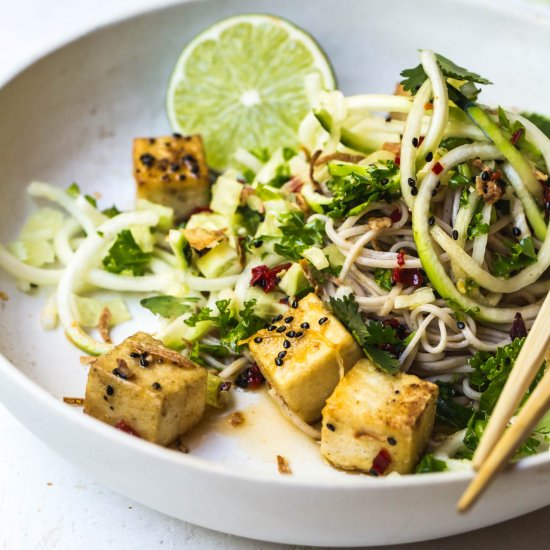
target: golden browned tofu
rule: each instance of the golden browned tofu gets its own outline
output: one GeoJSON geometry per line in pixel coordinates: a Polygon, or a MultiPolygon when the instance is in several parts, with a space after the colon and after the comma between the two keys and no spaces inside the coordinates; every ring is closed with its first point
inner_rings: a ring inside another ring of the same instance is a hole
{"type": "Polygon", "coordinates": [[[416,465],[433,429],[438,388],[435,384],[422,380],[415,376],[403,373],[392,375],[381,370],[367,359],[360,359],[338,385],[324,407],[321,443],[321,454],[335,466],[343,469],[364,471],[373,475],[383,475],[394,471],[403,474],[410,473],[416,465]]]}
{"type": "Polygon", "coordinates": [[[346,371],[362,356],[362,352],[351,335],[335,317],[328,312],[321,301],[315,294],[311,293],[300,301],[297,308],[290,308],[282,319],[274,324],[275,328],[271,330],[266,329],[259,331],[249,343],[251,353],[267,380],[288,406],[306,422],[312,422],[319,419],[326,399],[330,396],[340,379],[340,373],[346,371]]]}
{"type": "Polygon", "coordinates": [[[140,332],[127,339],[108,353],[94,361],[90,369],[86,390],[84,411],[88,414],[105,422],[134,432],[144,439],[167,446],[192,428],[201,418],[205,409],[207,374],[205,369],[196,365],[176,352],[163,346],[161,342],[144,333],[140,332]]]}
{"type": "Polygon", "coordinates": [[[195,208],[208,206],[210,198],[210,185],[208,168],[206,163],[202,139],[200,135],[186,136],[173,135],[168,137],[146,138],[134,138],[133,154],[134,172],[137,188],[137,197],[170,207],[174,209],[176,219],[186,218],[195,208]]]}

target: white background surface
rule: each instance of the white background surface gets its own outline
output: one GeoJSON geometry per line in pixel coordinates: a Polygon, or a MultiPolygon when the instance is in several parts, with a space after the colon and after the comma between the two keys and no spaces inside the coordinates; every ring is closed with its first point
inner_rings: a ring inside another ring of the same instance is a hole
{"type": "MultiPolygon", "coordinates": [[[[134,503],[95,483],[49,450],[16,422],[0,404],[0,549],[13,550],[40,549],[141,549],[160,548],[241,549],[245,550],[287,548],[279,545],[251,541],[216,533],[169,518],[134,503]]],[[[141,7],[172,3],[172,0],[64,0],[0,0],[0,81],[19,66],[68,37],[73,36],[129,11],[138,11],[141,7]]],[[[522,518],[480,531],[448,539],[406,546],[395,546],[386,548],[414,548],[420,550],[451,549],[489,549],[550,548],[550,507],[522,518]]],[[[510,498],[528,498],[528,495],[510,495],[510,498]]],[[[424,507],[429,515],[429,503],[418,503],[424,507]]]]}

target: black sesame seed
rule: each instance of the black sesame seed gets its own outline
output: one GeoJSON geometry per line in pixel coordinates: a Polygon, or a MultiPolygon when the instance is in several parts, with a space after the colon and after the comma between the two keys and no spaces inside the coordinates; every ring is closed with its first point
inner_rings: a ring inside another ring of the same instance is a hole
{"type": "Polygon", "coordinates": [[[487,181],[489,181],[490,177],[490,175],[488,171],[483,171],[481,174],[481,179],[486,182],[487,181]]]}
{"type": "Polygon", "coordinates": [[[389,181],[388,178],[384,178],[379,182],[383,185],[387,185],[389,181]]]}
{"type": "Polygon", "coordinates": [[[291,347],[291,342],[288,340],[284,340],[283,345],[284,348],[287,349],[291,347]]]}
{"type": "Polygon", "coordinates": [[[155,160],[156,160],[155,157],[148,153],[147,153],[140,155],[140,160],[145,166],[150,167],[154,164],[155,160]]]}
{"type": "Polygon", "coordinates": [[[368,471],[369,475],[373,476],[374,477],[379,477],[378,471],[377,473],[374,469],[372,469],[368,471]]]}
{"type": "Polygon", "coordinates": [[[431,193],[432,197],[436,195],[437,193],[437,192],[434,188],[431,193]]]}
{"type": "Polygon", "coordinates": [[[520,227],[513,227],[512,232],[515,237],[520,236],[521,232],[522,231],[518,228],[520,227]]]}
{"type": "Polygon", "coordinates": [[[172,134],[174,138],[182,138],[182,135],[179,133],[174,133],[172,134]]]}
{"type": "Polygon", "coordinates": [[[254,340],[254,342],[258,344],[262,342],[262,338],[260,337],[255,337],[254,340]]]}
{"type": "Polygon", "coordinates": [[[129,354],[131,358],[137,358],[141,357],[141,354],[136,352],[132,352],[129,354]]]}
{"type": "Polygon", "coordinates": [[[416,187],[416,183],[415,179],[411,178],[408,178],[408,185],[411,187],[416,187]]]}
{"type": "Polygon", "coordinates": [[[282,359],[278,357],[275,360],[275,364],[278,366],[282,366],[283,364],[283,359],[282,359]]]}
{"type": "Polygon", "coordinates": [[[161,388],[161,387],[160,383],[156,382],[155,381],[152,385],[153,389],[158,390],[162,389],[161,388]]]}
{"type": "Polygon", "coordinates": [[[272,326],[269,326],[267,330],[270,331],[272,331],[276,329],[276,326],[274,325],[270,325],[272,326]]]}
{"type": "Polygon", "coordinates": [[[292,304],[291,305],[292,308],[296,309],[298,306],[298,302],[297,300],[293,300],[292,304]]]}
{"type": "Polygon", "coordinates": [[[430,216],[430,217],[428,221],[429,225],[434,225],[435,221],[435,217],[434,216],[430,216]]]}
{"type": "Polygon", "coordinates": [[[148,367],[149,365],[149,361],[143,357],[141,357],[139,362],[142,367],[148,367]]]}
{"type": "Polygon", "coordinates": [[[418,147],[419,143],[417,138],[415,136],[412,140],[412,144],[415,148],[418,147]]]}
{"type": "Polygon", "coordinates": [[[116,368],[112,370],[112,372],[113,374],[118,377],[125,380],[128,380],[128,376],[127,371],[119,369],[120,368],[116,368]]]}
{"type": "Polygon", "coordinates": [[[276,316],[272,319],[273,324],[274,323],[275,323],[281,320],[282,320],[283,316],[283,315],[280,314],[276,316]]]}
{"type": "Polygon", "coordinates": [[[172,172],[176,172],[180,170],[180,165],[174,163],[172,164],[171,164],[170,168],[172,172]]]}
{"type": "Polygon", "coordinates": [[[184,181],[186,179],[186,175],[184,174],[180,174],[178,177],[178,178],[180,181],[184,181]]]}
{"type": "Polygon", "coordinates": [[[277,333],[282,333],[288,328],[284,325],[280,325],[282,326],[279,326],[276,330],[277,333]]]}
{"type": "Polygon", "coordinates": [[[286,351],[282,351],[278,353],[278,358],[282,359],[286,356],[287,352],[286,351]]]}
{"type": "Polygon", "coordinates": [[[459,236],[459,234],[457,230],[453,230],[452,234],[452,238],[455,240],[458,240],[459,236]]]}
{"type": "Polygon", "coordinates": [[[259,240],[254,241],[254,247],[256,248],[260,248],[263,244],[263,240],[259,239],[259,240]]]}
{"type": "Polygon", "coordinates": [[[287,332],[287,336],[290,338],[292,338],[296,336],[296,332],[292,330],[291,330],[287,332]]]}
{"type": "Polygon", "coordinates": [[[107,395],[112,396],[114,393],[114,389],[111,385],[107,385],[106,387],[106,391],[107,395]]]}
{"type": "Polygon", "coordinates": [[[390,437],[387,438],[388,445],[389,444],[393,446],[396,445],[397,442],[396,439],[390,436],[390,437]]]}
{"type": "Polygon", "coordinates": [[[416,196],[418,193],[418,189],[416,187],[412,187],[414,188],[411,188],[411,195],[416,196]]]}
{"type": "Polygon", "coordinates": [[[429,152],[426,156],[425,158],[426,162],[431,162],[433,159],[433,153],[431,152],[429,152]]]}
{"type": "Polygon", "coordinates": [[[457,327],[461,330],[463,330],[465,327],[465,323],[461,321],[457,322],[457,327]]]}
{"type": "Polygon", "coordinates": [[[300,325],[300,326],[302,329],[306,329],[306,330],[310,328],[310,326],[308,322],[305,322],[300,325]]]}
{"type": "Polygon", "coordinates": [[[318,322],[320,326],[324,324],[328,321],[328,317],[323,317],[321,318],[320,318],[318,322]]]}
{"type": "Polygon", "coordinates": [[[395,390],[394,393],[396,394],[400,394],[400,390],[395,390]]]}
{"type": "Polygon", "coordinates": [[[290,316],[289,316],[284,319],[285,324],[286,323],[291,323],[294,319],[294,317],[290,316]]]}
{"type": "Polygon", "coordinates": [[[305,334],[301,331],[297,331],[299,332],[296,332],[295,337],[298,338],[302,337],[305,334]]]}
{"type": "Polygon", "coordinates": [[[329,430],[334,432],[336,429],[334,425],[330,423],[327,423],[326,426],[328,430],[329,428],[329,430]]]}

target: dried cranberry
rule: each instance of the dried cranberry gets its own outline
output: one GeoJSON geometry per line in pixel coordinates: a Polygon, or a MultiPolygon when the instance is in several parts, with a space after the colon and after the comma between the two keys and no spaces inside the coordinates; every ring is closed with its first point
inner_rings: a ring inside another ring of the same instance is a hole
{"type": "Polygon", "coordinates": [[[257,266],[252,269],[252,277],[250,282],[250,286],[257,286],[263,289],[264,293],[268,293],[276,287],[279,281],[278,273],[289,268],[292,263],[285,263],[271,269],[264,265],[257,266]]]}
{"type": "Polygon", "coordinates": [[[404,286],[421,287],[424,283],[424,278],[420,270],[416,268],[410,269],[406,269],[394,268],[392,272],[392,282],[396,284],[403,284],[404,286]]]}
{"type": "Polygon", "coordinates": [[[395,223],[401,220],[402,216],[401,210],[398,208],[394,210],[393,210],[390,215],[390,218],[393,223],[395,223]]]}
{"type": "Polygon", "coordinates": [[[495,170],[491,172],[489,177],[490,181],[494,182],[498,182],[502,179],[503,175],[501,171],[497,170],[495,170]]]}
{"type": "Polygon", "coordinates": [[[389,326],[395,330],[398,337],[402,340],[408,336],[407,327],[399,322],[396,318],[387,318],[382,321],[383,326],[389,326]]]}
{"type": "Polygon", "coordinates": [[[140,437],[139,433],[136,431],[128,424],[123,420],[120,420],[114,427],[124,432],[137,437],[140,437]]]}
{"type": "Polygon", "coordinates": [[[396,161],[394,161],[397,166],[400,166],[400,155],[396,155],[395,160],[396,161]]]}
{"type": "Polygon", "coordinates": [[[235,382],[236,385],[241,388],[248,388],[253,389],[257,388],[262,385],[266,381],[258,366],[255,363],[254,365],[246,369],[239,374],[236,379],[235,382]]]}
{"type": "Polygon", "coordinates": [[[391,463],[392,459],[390,453],[385,449],[381,449],[374,459],[373,461],[371,470],[377,475],[383,475],[391,463]]]}
{"type": "Polygon", "coordinates": [[[527,330],[524,321],[520,312],[516,312],[513,323],[510,332],[510,336],[512,340],[518,338],[523,338],[527,336],[527,330]]]}

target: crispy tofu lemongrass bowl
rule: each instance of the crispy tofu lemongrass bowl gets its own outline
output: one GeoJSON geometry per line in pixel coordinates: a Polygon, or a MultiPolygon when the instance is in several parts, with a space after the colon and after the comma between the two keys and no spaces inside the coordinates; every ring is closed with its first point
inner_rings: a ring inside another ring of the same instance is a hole
{"type": "MultiPolygon", "coordinates": [[[[370,478],[402,480],[426,479],[466,480],[471,458],[549,286],[550,237],[547,233],[550,204],[550,118],[531,110],[487,105],[482,97],[492,82],[498,98],[499,78],[432,49],[414,50],[417,62],[391,75],[396,87],[378,86],[371,75],[367,93],[340,92],[329,59],[313,37],[287,20],[258,14],[230,17],[193,30],[173,70],[165,97],[170,128],[164,123],[126,127],[116,138],[119,166],[105,188],[78,179],[78,164],[72,164],[70,181],[33,181],[25,188],[34,208],[23,220],[19,215],[0,249],[2,328],[8,327],[14,301],[53,360],[71,358],[55,371],[68,381],[42,384],[64,401],[72,423],[78,408],[120,431],[86,419],[92,433],[176,464],[208,460],[248,468],[286,486],[294,479],[320,478],[342,487],[371,487],[370,478]]],[[[517,461],[548,450],[550,419],[544,419],[513,459],[517,461]]],[[[135,497],[154,507],[195,522],[211,525],[188,511],[175,513],[151,488],[135,497]]],[[[214,527],[257,537],[255,529],[228,526],[222,519],[214,527]]],[[[34,370],[49,368],[38,359],[47,353],[32,343],[34,370]]],[[[272,541],[320,541],[316,538],[269,536],[272,541]]],[[[107,483],[128,492],[111,474],[107,483]]],[[[4,342],[5,356],[21,356],[4,342]]],[[[25,423],[42,421],[28,412],[25,423]]],[[[152,16],[167,22],[167,11],[152,16]]]]}

